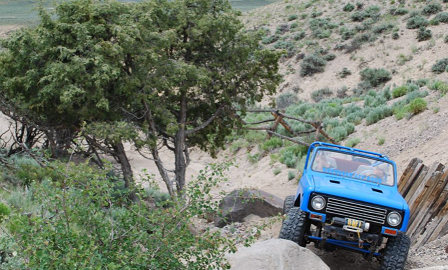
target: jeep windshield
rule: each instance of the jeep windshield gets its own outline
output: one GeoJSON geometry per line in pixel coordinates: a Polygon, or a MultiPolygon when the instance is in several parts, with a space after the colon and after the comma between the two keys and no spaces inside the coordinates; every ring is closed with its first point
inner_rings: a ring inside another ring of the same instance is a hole
{"type": "Polygon", "coordinates": [[[367,181],[389,186],[393,186],[395,181],[394,176],[394,166],[390,163],[375,159],[348,153],[325,150],[318,150],[315,154],[310,168],[314,171],[334,175],[351,178],[359,180],[367,181]]]}

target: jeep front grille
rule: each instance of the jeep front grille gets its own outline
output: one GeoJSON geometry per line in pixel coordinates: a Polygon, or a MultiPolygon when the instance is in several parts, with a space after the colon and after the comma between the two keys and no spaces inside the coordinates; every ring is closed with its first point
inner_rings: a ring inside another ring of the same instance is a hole
{"type": "Polygon", "coordinates": [[[387,211],[386,209],[376,207],[371,205],[363,204],[357,202],[339,199],[333,198],[329,198],[328,201],[326,212],[341,217],[351,218],[359,220],[364,220],[368,222],[371,222],[380,224],[384,224],[386,219],[387,211]]]}

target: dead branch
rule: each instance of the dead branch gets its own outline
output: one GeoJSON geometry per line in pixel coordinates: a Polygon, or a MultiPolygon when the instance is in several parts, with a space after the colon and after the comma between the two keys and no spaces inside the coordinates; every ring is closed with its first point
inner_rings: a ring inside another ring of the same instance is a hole
{"type": "Polygon", "coordinates": [[[288,137],[272,131],[271,130],[267,130],[268,134],[269,132],[270,134],[286,140],[299,144],[309,147],[311,145],[307,143],[293,138],[288,137]]]}

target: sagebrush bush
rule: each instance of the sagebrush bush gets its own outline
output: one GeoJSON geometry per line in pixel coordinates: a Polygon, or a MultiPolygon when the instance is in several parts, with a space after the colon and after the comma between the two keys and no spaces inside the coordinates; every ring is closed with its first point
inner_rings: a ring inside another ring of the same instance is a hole
{"type": "Polygon", "coordinates": [[[422,14],[428,15],[435,14],[441,11],[442,9],[442,8],[441,4],[436,2],[431,2],[433,3],[429,3],[423,7],[422,12],[422,14]]]}
{"type": "Polygon", "coordinates": [[[353,73],[347,68],[343,68],[342,71],[339,72],[338,75],[339,78],[345,78],[353,73]]]}
{"type": "Polygon", "coordinates": [[[337,89],[336,94],[337,98],[342,98],[340,99],[347,97],[347,93],[348,89],[346,86],[344,86],[339,89],[337,89]]]}
{"type": "Polygon", "coordinates": [[[301,31],[297,33],[293,36],[293,39],[297,41],[300,40],[301,40],[306,36],[305,31],[301,31]]]}
{"type": "Polygon", "coordinates": [[[409,18],[407,22],[406,27],[409,29],[416,29],[421,27],[425,27],[429,25],[429,23],[427,19],[423,17],[419,16],[415,16],[410,18],[409,18]]]}
{"type": "Polygon", "coordinates": [[[362,141],[358,138],[352,138],[348,140],[345,145],[346,146],[351,148],[354,147],[362,141]]]}
{"type": "Polygon", "coordinates": [[[280,109],[286,108],[293,104],[297,103],[299,101],[297,95],[294,93],[290,92],[286,92],[279,95],[276,99],[276,104],[277,108],[282,108],[280,109]]]}
{"type": "Polygon", "coordinates": [[[280,138],[276,137],[272,137],[268,140],[267,140],[262,144],[261,149],[265,151],[270,151],[274,149],[279,148],[283,146],[283,140],[280,138]]]}
{"type": "Polygon", "coordinates": [[[336,57],[336,55],[332,53],[328,53],[330,54],[323,55],[323,59],[327,61],[331,61],[335,59],[336,57]]]}
{"type": "Polygon", "coordinates": [[[444,58],[444,59],[439,60],[432,66],[431,71],[435,73],[440,74],[446,71],[448,64],[448,58],[444,58]]]}
{"type": "Polygon", "coordinates": [[[448,84],[442,81],[438,80],[435,80],[431,86],[431,89],[434,90],[438,91],[443,95],[447,94],[448,92],[448,84]]]}
{"type": "Polygon", "coordinates": [[[365,68],[360,72],[361,78],[361,80],[369,82],[371,86],[376,87],[388,81],[392,78],[390,72],[382,68],[365,68]]]}
{"type": "Polygon", "coordinates": [[[385,105],[377,107],[373,109],[372,109],[366,117],[366,125],[370,125],[376,123],[381,120],[387,117],[392,115],[393,111],[391,108],[385,105]]]}
{"type": "Polygon", "coordinates": [[[298,17],[298,15],[294,14],[293,15],[289,15],[288,17],[288,21],[292,21],[297,19],[298,17]]]}
{"type": "Polygon", "coordinates": [[[296,176],[295,172],[293,171],[288,171],[288,179],[289,181],[293,180],[296,176]]]}
{"type": "Polygon", "coordinates": [[[372,28],[372,32],[376,33],[377,34],[383,33],[394,28],[394,24],[390,23],[384,23],[377,25],[372,28]]]}
{"type": "Polygon", "coordinates": [[[407,116],[409,113],[409,105],[400,105],[395,107],[393,113],[396,119],[396,120],[400,120],[407,116]]]}
{"type": "Polygon", "coordinates": [[[5,218],[10,215],[11,211],[11,210],[8,205],[4,204],[5,203],[0,202],[0,223],[2,223],[5,218]]]}
{"type": "Polygon", "coordinates": [[[355,6],[353,4],[349,3],[348,3],[343,7],[343,11],[346,12],[350,12],[354,10],[355,8],[355,6]]]}
{"type": "Polygon", "coordinates": [[[330,96],[334,93],[328,88],[323,88],[325,89],[320,89],[313,92],[312,91],[311,97],[315,102],[319,102],[320,101],[326,97],[330,96]]]}
{"type": "Polygon", "coordinates": [[[444,12],[437,14],[434,19],[439,21],[440,22],[444,23],[448,23],[448,12],[444,12]]]}
{"type": "Polygon", "coordinates": [[[279,24],[281,25],[277,26],[276,30],[276,34],[280,34],[280,35],[284,34],[289,31],[290,27],[288,24],[279,24]]]}
{"type": "Polygon", "coordinates": [[[424,27],[420,27],[417,33],[417,39],[419,42],[428,40],[432,37],[432,33],[431,30],[427,29],[424,27]]]}
{"type": "Polygon", "coordinates": [[[270,44],[275,42],[279,40],[279,36],[277,35],[273,35],[266,37],[261,40],[261,43],[266,44],[270,44]]]}
{"type": "Polygon", "coordinates": [[[300,75],[303,77],[317,73],[323,72],[325,68],[327,62],[320,56],[315,54],[311,54],[306,56],[303,60],[300,65],[301,66],[300,75]]]}
{"type": "Polygon", "coordinates": [[[339,34],[340,34],[342,39],[345,40],[347,40],[351,38],[356,34],[355,30],[344,27],[341,27],[339,30],[339,34]]]}
{"type": "Polygon", "coordinates": [[[417,99],[412,100],[409,105],[410,111],[411,112],[414,114],[417,114],[422,112],[427,109],[427,103],[424,99],[420,98],[415,98],[417,99]]]}
{"type": "Polygon", "coordinates": [[[405,15],[405,14],[409,13],[409,10],[405,8],[391,8],[389,11],[390,14],[393,15],[405,15]]]}
{"type": "Polygon", "coordinates": [[[400,86],[393,89],[392,94],[393,98],[397,98],[403,96],[407,93],[408,89],[408,87],[406,86],[400,86]]]}
{"type": "Polygon", "coordinates": [[[400,36],[398,32],[394,32],[392,35],[392,39],[396,40],[399,39],[400,36]]]}

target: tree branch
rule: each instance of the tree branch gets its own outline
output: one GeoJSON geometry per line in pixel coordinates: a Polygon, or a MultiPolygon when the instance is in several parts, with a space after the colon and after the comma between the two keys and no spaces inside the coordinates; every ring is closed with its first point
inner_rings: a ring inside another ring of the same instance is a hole
{"type": "Polygon", "coordinates": [[[185,132],[186,136],[187,136],[200,130],[204,128],[210,124],[219,114],[224,107],[224,105],[221,105],[218,109],[209,119],[199,126],[193,129],[187,130],[185,132]]]}
{"type": "Polygon", "coordinates": [[[307,143],[302,141],[291,138],[288,137],[277,133],[270,130],[268,130],[266,131],[270,134],[286,140],[288,140],[295,143],[303,145],[308,147],[311,145],[307,143]]]}

